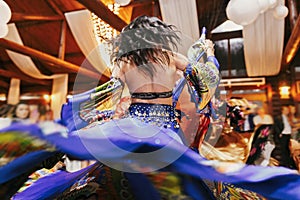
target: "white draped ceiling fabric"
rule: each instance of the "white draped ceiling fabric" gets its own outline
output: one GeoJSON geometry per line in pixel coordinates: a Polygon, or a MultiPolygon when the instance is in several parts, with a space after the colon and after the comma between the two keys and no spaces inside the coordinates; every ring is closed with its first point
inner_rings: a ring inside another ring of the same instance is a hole
{"type": "Polygon", "coordinates": [[[90,11],[86,10],[82,10],[78,11],[74,11],[66,13],[65,14],[66,19],[72,33],[79,47],[87,59],[92,65],[92,66],[102,74],[107,75],[105,76],[110,77],[110,74],[108,66],[109,65],[109,61],[103,50],[102,50],[98,44],[95,36],[93,30],[93,26],[90,11]]]}
{"type": "Polygon", "coordinates": [[[244,26],[243,32],[244,44],[244,51],[246,68],[248,76],[269,76],[276,75],[279,73],[281,66],[282,55],[284,40],[284,19],[275,19],[273,16],[273,11],[269,10],[262,14],[251,24],[244,26]]]}
{"type": "MultiPolygon", "coordinates": [[[[50,76],[42,74],[39,70],[35,65],[31,58],[22,54],[18,53],[9,50],[5,50],[10,58],[13,62],[21,71],[30,76],[37,79],[53,79],[53,83],[52,88],[62,88],[58,91],[56,91],[55,96],[60,96],[60,98],[54,98],[50,99],[52,100],[51,104],[56,106],[50,108],[53,110],[54,115],[55,119],[60,117],[60,112],[62,104],[65,103],[68,89],[68,83],[67,85],[68,75],[66,74],[62,74],[52,75],[50,76]],[[64,82],[60,80],[65,79],[64,82]]],[[[8,35],[4,38],[17,43],[23,45],[23,44],[22,40],[14,23],[12,23],[8,25],[9,30],[8,35]]],[[[8,99],[15,98],[17,98],[17,96],[9,96],[15,93],[9,93],[8,99]]],[[[19,100],[19,96],[16,100],[18,102],[19,100]]],[[[16,89],[18,88],[13,88],[16,89]]]]}
{"type": "MultiPolygon", "coordinates": [[[[196,0],[159,0],[160,7],[163,21],[169,24],[175,25],[177,29],[181,32],[181,45],[178,46],[178,52],[184,55],[187,55],[188,48],[196,41],[199,39],[199,29],[197,11],[196,0]]],[[[182,110],[192,116],[191,119],[195,119],[193,106],[190,101],[186,100],[190,98],[187,87],[184,87],[182,94],[179,100],[182,104],[180,104],[182,110]]]]}
{"type": "Polygon", "coordinates": [[[52,109],[55,108],[56,112],[54,112],[54,116],[56,120],[57,119],[60,118],[61,108],[63,103],[65,103],[68,91],[68,74],[65,74],[53,79],[53,83],[51,95],[51,107],[52,109]]]}
{"type": "Polygon", "coordinates": [[[244,52],[245,62],[248,76],[268,76],[277,75],[280,71],[284,40],[284,18],[288,15],[288,10],[284,5],[285,0],[230,0],[227,6],[226,11],[228,18],[238,24],[243,26],[244,52]]]}
{"type": "MultiPolygon", "coordinates": [[[[66,13],[65,14],[66,19],[68,24],[75,39],[81,50],[87,59],[93,66],[97,70],[101,73],[109,77],[111,76],[109,68],[111,64],[110,63],[109,55],[105,53],[104,45],[97,43],[96,37],[93,31],[93,24],[91,18],[90,11],[86,10],[81,10],[79,11],[74,11],[66,13]]],[[[129,91],[127,86],[125,85],[122,96],[130,96],[129,91]]]]}
{"type": "Polygon", "coordinates": [[[12,78],[11,77],[9,90],[8,92],[7,103],[8,104],[16,105],[19,101],[20,97],[20,79],[12,78]]]}
{"type": "Polygon", "coordinates": [[[186,55],[188,49],[195,41],[199,39],[199,27],[198,23],[197,10],[196,1],[194,0],[159,0],[162,17],[164,22],[175,25],[177,28],[181,33],[181,46],[179,46],[178,51],[183,54],[186,55]]]}

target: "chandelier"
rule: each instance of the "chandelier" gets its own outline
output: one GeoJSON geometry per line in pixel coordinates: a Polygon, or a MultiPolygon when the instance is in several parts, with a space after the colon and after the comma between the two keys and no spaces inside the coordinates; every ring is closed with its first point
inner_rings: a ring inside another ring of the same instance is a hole
{"type": "MultiPolygon", "coordinates": [[[[111,39],[119,34],[119,32],[113,28],[108,24],[98,17],[96,14],[92,13],[91,12],[91,16],[93,24],[94,33],[96,37],[97,42],[100,44],[106,41],[111,39]]],[[[119,14],[120,4],[116,3],[112,4],[108,4],[107,6],[113,13],[117,15],[119,14]]]]}

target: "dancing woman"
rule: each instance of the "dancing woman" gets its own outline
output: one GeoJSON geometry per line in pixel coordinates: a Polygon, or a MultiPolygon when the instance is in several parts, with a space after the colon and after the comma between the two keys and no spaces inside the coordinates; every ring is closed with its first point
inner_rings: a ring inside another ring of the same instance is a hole
{"type": "MultiPolygon", "coordinates": [[[[157,18],[143,16],[134,20],[133,22],[123,29],[122,33],[114,40],[113,47],[112,62],[115,63],[113,70],[112,76],[119,79],[123,83],[127,84],[131,97],[131,104],[129,108],[129,117],[138,118],[148,123],[169,128],[178,133],[179,129],[179,124],[181,116],[181,112],[175,109],[174,105],[173,92],[177,79],[177,70],[184,71],[187,76],[189,76],[186,71],[192,69],[186,69],[189,64],[189,60],[184,56],[175,52],[179,38],[173,26],[165,24],[157,18]]],[[[215,88],[207,86],[213,83],[216,88],[218,81],[218,70],[210,60],[208,63],[201,63],[201,70],[208,68],[207,71],[201,71],[202,74],[210,72],[214,79],[209,82],[201,81],[202,89],[206,92],[215,88]]],[[[204,40],[202,45],[205,47],[206,54],[209,58],[214,57],[214,52],[213,43],[209,40],[204,40]]],[[[200,89],[197,94],[202,95],[200,89]]],[[[203,109],[206,105],[204,104],[203,109]]]]}
{"type": "MultiPolygon", "coordinates": [[[[172,91],[175,85],[177,69],[183,71],[186,78],[198,110],[208,119],[209,107],[209,102],[219,82],[219,76],[212,42],[208,40],[196,42],[190,50],[189,59],[171,50],[179,39],[173,26],[169,25],[154,17],[143,16],[136,19],[123,29],[122,33],[112,42],[112,60],[115,64],[111,81],[95,89],[82,94],[76,95],[62,108],[62,124],[66,126],[70,132],[66,135],[63,129],[58,128],[51,132],[46,128],[15,126],[1,131],[4,133],[32,128],[28,134],[39,138],[54,146],[59,150],[78,159],[100,161],[93,165],[74,173],[61,172],[42,178],[26,190],[16,195],[14,199],[37,199],[41,198],[48,199],[71,195],[76,190],[72,185],[79,179],[79,183],[86,183],[91,180],[98,184],[99,195],[104,199],[169,199],[183,198],[204,199],[214,199],[211,192],[201,179],[205,179],[228,182],[244,188],[252,190],[270,198],[277,198],[284,194],[286,198],[295,196],[299,187],[300,177],[285,169],[266,169],[253,166],[246,166],[239,164],[227,164],[207,160],[183,144],[183,137],[179,130],[180,114],[174,107],[175,102],[173,97],[176,91],[172,91]],[[128,85],[132,101],[127,112],[120,119],[113,119],[113,112],[108,102],[119,96],[124,84],[128,85]],[[208,56],[204,62],[199,59],[203,52],[208,56]],[[268,181],[273,184],[267,187],[268,181]],[[87,173],[89,178],[83,179],[87,173]]],[[[202,136],[199,136],[195,145],[196,149],[202,136]]],[[[85,186],[77,184],[79,190],[85,186]]],[[[199,133],[205,132],[200,126],[199,133]]]]}

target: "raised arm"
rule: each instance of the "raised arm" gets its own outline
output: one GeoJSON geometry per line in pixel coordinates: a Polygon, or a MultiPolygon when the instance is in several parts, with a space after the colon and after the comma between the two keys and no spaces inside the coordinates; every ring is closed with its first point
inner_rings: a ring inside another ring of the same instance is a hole
{"type": "Polygon", "coordinates": [[[184,74],[198,102],[198,109],[201,110],[205,108],[214,94],[215,90],[218,86],[220,77],[219,76],[219,65],[214,55],[214,49],[212,41],[206,39],[203,43],[198,41],[193,45],[191,46],[188,52],[188,64],[184,71],[184,74]],[[199,55],[203,55],[206,54],[205,59],[199,59],[199,55]]]}
{"type": "Polygon", "coordinates": [[[175,65],[178,70],[184,71],[187,66],[189,63],[187,57],[179,53],[175,52],[176,53],[173,53],[175,65]]]}
{"type": "MultiPolygon", "coordinates": [[[[184,71],[187,66],[191,61],[185,56],[179,53],[175,52],[173,52],[173,57],[175,62],[176,68],[182,71],[184,71]]],[[[205,42],[202,47],[204,50],[208,58],[207,62],[208,61],[212,61],[211,57],[213,57],[215,56],[214,51],[214,45],[212,41],[210,40],[205,40],[205,42]]]]}
{"type": "Polygon", "coordinates": [[[214,45],[212,41],[207,39],[206,41],[205,39],[205,48],[207,56],[207,57],[214,56],[215,56],[214,53],[214,45]]]}

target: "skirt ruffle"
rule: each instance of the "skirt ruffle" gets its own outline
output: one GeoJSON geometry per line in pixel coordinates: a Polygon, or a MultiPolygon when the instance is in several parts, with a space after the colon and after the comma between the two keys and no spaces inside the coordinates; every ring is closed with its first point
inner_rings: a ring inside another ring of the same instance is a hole
{"type": "MultiPolygon", "coordinates": [[[[2,130],[0,134],[11,132],[18,134],[22,134],[37,138],[46,142],[57,150],[61,151],[75,158],[85,160],[97,160],[103,164],[119,171],[123,171],[129,174],[135,173],[140,174],[151,172],[159,172],[161,171],[174,173],[184,177],[190,177],[183,183],[190,186],[186,190],[188,194],[199,194],[198,189],[202,179],[225,182],[230,183],[238,187],[256,192],[269,199],[300,199],[300,176],[294,171],[281,167],[267,167],[253,166],[235,163],[225,163],[217,161],[209,161],[182,144],[177,134],[171,130],[162,127],[158,127],[147,124],[135,119],[120,119],[88,127],[79,131],[75,131],[67,134],[64,127],[53,129],[54,126],[49,126],[27,125],[17,124],[2,130]]],[[[15,196],[15,199],[23,199],[29,195],[31,199],[38,199],[41,197],[45,199],[53,198],[62,192],[61,189],[66,189],[89,172],[94,167],[92,166],[73,173],[62,172],[62,175],[58,174],[44,177],[37,181],[29,188],[15,196]],[[43,183],[47,183],[46,187],[43,183]]],[[[11,162],[10,165],[25,169],[30,166],[25,165],[33,157],[27,157],[23,156],[11,162]]],[[[5,177],[0,180],[7,180],[12,177],[5,166],[0,167],[0,174],[5,177]]],[[[45,158],[37,157],[35,162],[38,162],[45,158]]],[[[14,176],[18,175],[17,168],[14,172],[14,176]]]]}

